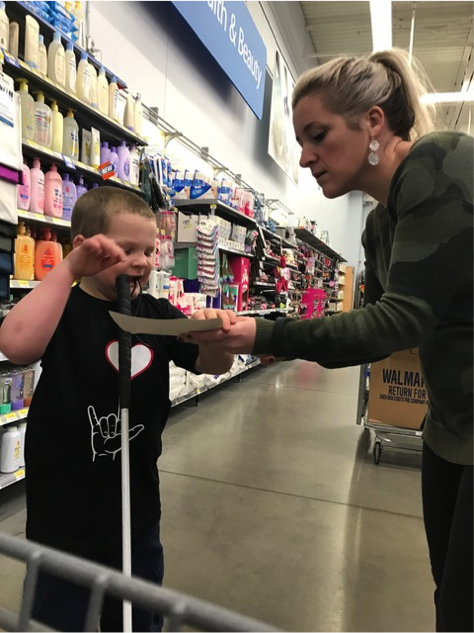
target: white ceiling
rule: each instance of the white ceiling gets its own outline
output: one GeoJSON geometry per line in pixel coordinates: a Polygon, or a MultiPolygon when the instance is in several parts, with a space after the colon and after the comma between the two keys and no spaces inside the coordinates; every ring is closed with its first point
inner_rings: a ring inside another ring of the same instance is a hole
{"type": "MultiPolygon", "coordinates": [[[[399,1],[392,4],[393,46],[409,50],[412,19],[414,14],[413,55],[422,63],[436,92],[458,92],[465,81],[474,89],[473,32],[474,3],[466,1],[423,1],[419,2],[399,1]]],[[[314,50],[304,53],[316,66],[340,54],[361,55],[372,51],[372,38],[369,1],[304,1],[300,3],[314,50]]],[[[462,129],[473,134],[474,120],[473,103],[440,107],[439,124],[450,129],[462,129]]]]}

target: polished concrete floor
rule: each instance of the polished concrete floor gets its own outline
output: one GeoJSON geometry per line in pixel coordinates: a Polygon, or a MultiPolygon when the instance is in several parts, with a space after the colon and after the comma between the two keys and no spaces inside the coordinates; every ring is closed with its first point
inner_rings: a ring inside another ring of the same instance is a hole
{"type": "MultiPolygon", "coordinates": [[[[421,515],[419,456],[386,452],[379,467],[373,464],[370,433],[355,424],[359,369],[325,370],[314,364],[298,361],[249,371],[239,383],[236,379],[202,396],[198,407],[182,405],[172,412],[164,437],[164,454],[160,460],[163,511],[162,534],[166,556],[165,585],[291,631],[434,631],[431,577],[421,515]]],[[[22,537],[25,519],[23,483],[0,492],[0,530],[22,537]]],[[[18,607],[23,569],[18,563],[0,559],[0,606],[18,607]]]]}

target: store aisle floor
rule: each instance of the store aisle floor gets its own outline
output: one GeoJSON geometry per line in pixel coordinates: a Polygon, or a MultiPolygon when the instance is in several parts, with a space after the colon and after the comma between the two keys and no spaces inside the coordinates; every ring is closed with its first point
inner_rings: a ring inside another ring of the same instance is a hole
{"type": "MultiPolygon", "coordinates": [[[[166,585],[262,620],[289,631],[433,631],[432,584],[421,515],[419,456],[386,453],[380,466],[373,465],[369,433],[355,424],[358,377],[358,368],[329,371],[310,363],[298,361],[246,372],[240,384],[236,380],[202,396],[199,407],[183,406],[173,410],[164,437],[164,454],[160,461],[163,512],[162,533],[166,557],[166,585]]],[[[0,530],[22,536],[25,516],[22,486],[0,492],[0,530]]],[[[0,561],[0,605],[17,605],[21,585],[21,565],[0,561]]]]}

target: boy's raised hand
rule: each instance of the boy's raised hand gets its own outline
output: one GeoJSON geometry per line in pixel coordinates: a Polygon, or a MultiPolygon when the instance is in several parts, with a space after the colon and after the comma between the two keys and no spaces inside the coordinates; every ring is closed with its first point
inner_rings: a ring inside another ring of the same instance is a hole
{"type": "Polygon", "coordinates": [[[65,259],[64,262],[68,267],[75,280],[81,277],[94,275],[125,260],[126,256],[122,248],[113,240],[102,234],[98,234],[90,238],[84,238],[82,242],[73,249],[65,259]]]}

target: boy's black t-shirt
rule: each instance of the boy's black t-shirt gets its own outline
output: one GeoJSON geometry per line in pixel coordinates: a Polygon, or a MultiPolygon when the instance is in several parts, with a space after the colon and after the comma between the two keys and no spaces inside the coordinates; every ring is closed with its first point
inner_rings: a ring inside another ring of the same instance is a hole
{"type": "MultiPolygon", "coordinates": [[[[83,556],[105,552],[121,544],[121,437],[118,389],[118,327],[109,315],[109,310],[117,310],[117,304],[94,298],[76,286],[72,291],[62,317],[42,359],[42,373],[29,411],[25,449],[27,502],[27,538],[83,556]]],[[[157,460],[162,450],[161,436],[170,410],[169,391],[169,361],[193,372],[198,354],[198,346],[179,342],[175,337],[141,335],[132,337],[132,372],[130,422],[130,469],[132,538],[139,537],[158,521],[161,514],[157,460]]],[[[158,300],[146,294],[132,301],[132,315],[150,318],[169,319],[187,318],[166,300],[158,300]]]]}

